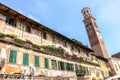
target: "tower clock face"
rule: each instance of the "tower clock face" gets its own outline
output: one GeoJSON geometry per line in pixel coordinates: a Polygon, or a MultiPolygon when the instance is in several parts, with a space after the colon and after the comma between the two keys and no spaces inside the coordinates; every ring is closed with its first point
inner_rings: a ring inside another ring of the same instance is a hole
{"type": "Polygon", "coordinates": [[[102,39],[102,37],[100,33],[98,31],[97,34],[100,39],[102,39]]]}

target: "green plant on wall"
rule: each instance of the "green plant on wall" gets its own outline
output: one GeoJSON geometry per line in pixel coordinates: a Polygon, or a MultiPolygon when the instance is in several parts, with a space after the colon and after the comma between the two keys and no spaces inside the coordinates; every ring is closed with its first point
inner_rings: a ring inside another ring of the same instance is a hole
{"type": "Polygon", "coordinates": [[[40,49],[39,48],[41,47],[39,45],[33,44],[32,47],[40,49]]]}
{"type": "Polygon", "coordinates": [[[52,51],[56,53],[60,53],[62,54],[66,51],[62,48],[60,47],[56,48],[58,47],[47,45],[49,46],[41,46],[42,48],[52,51]]]}
{"type": "Polygon", "coordinates": [[[1,33],[0,32],[0,37],[5,37],[5,34],[1,33]]]}
{"type": "Polygon", "coordinates": [[[22,44],[25,44],[25,41],[21,39],[15,38],[15,42],[22,44]]]}
{"type": "Polygon", "coordinates": [[[9,34],[5,34],[5,37],[15,38],[15,35],[9,34]]]}
{"type": "Polygon", "coordinates": [[[0,37],[9,37],[14,38],[16,36],[11,34],[6,34],[0,33],[0,37]]]}

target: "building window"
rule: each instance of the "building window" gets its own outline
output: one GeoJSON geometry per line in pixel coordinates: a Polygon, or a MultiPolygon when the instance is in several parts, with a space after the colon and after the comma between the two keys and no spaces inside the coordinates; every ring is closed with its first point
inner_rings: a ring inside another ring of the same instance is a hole
{"type": "Polygon", "coordinates": [[[67,41],[64,41],[63,44],[64,47],[67,47],[67,41]]]}
{"type": "Polygon", "coordinates": [[[87,14],[89,14],[89,11],[87,9],[87,14]]]}
{"type": "Polygon", "coordinates": [[[52,69],[57,70],[57,62],[54,60],[51,61],[52,69]]]}
{"type": "Polygon", "coordinates": [[[10,50],[9,62],[12,63],[16,63],[16,56],[17,52],[12,50],[10,50]]]}
{"type": "Polygon", "coordinates": [[[30,33],[31,32],[30,27],[27,26],[25,30],[26,32],[30,33]]]}
{"type": "Polygon", "coordinates": [[[54,34],[52,37],[52,43],[55,44],[56,44],[56,36],[54,34]]]}
{"type": "Polygon", "coordinates": [[[76,71],[81,69],[80,68],[79,66],[81,66],[76,64],[75,67],[76,71]]]}
{"type": "Polygon", "coordinates": [[[44,32],[42,34],[43,39],[47,39],[47,34],[48,33],[44,32]]]}
{"type": "Polygon", "coordinates": [[[69,71],[74,71],[74,67],[73,64],[67,63],[66,66],[66,70],[69,71]]]}
{"type": "Polygon", "coordinates": [[[90,31],[90,35],[92,35],[92,33],[94,32],[90,31]]]}
{"type": "Polygon", "coordinates": [[[85,74],[88,74],[89,73],[88,68],[89,67],[85,67],[85,74]]]}
{"type": "Polygon", "coordinates": [[[82,71],[82,67],[83,66],[79,65],[79,70],[82,71]]]}
{"type": "Polygon", "coordinates": [[[78,53],[80,53],[81,52],[79,47],[78,49],[78,53]]]}
{"type": "Polygon", "coordinates": [[[87,22],[86,25],[86,27],[92,26],[92,23],[91,22],[87,22]]]}
{"type": "Polygon", "coordinates": [[[49,62],[47,58],[44,58],[44,64],[45,68],[49,68],[49,62]]]}
{"type": "Polygon", "coordinates": [[[74,48],[72,44],[71,46],[71,50],[74,50],[74,48]]]}
{"type": "Polygon", "coordinates": [[[84,10],[84,15],[86,15],[86,12],[84,10]]]}
{"type": "Polygon", "coordinates": [[[17,20],[8,16],[6,16],[6,23],[7,23],[15,27],[17,26],[17,20]]]}
{"type": "Polygon", "coordinates": [[[23,55],[23,65],[29,65],[29,55],[25,53],[23,55]]]}
{"type": "Polygon", "coordinates": [[[39,67],[39,56],[34,56],[34,63],[35,67],[39,67]]]}
{"type": "Polygon", "coordinates": [[[61,62],[57,63],[59,64],[59,70],[65,70],[66,64],[67,63],[61,62]]]}

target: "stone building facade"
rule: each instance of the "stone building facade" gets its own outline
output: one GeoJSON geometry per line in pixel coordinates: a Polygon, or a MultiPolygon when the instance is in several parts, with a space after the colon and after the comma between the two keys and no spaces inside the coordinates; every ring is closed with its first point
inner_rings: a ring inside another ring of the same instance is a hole
{"type": "Polygon", "coordinates": [[[26,75],[41,76],[58,77],[81,77],[88,78],[91,80],[99,80],[103,79],[108,76],[109,76],[108,71],[106,64],[105,65],[106,60],[97,56],[92,55],[93,51],[93,50],[84,45],[80,42],[74,39],[70,39],[63,35],[51,29],[50,29],[43,25],[25,16],[6,6],[0,3],[0,74],[13,74],[18,73],[26,75]]]}
{"type": "Polygon", "coordinates": [[[109,58],[108,60],[110,64],[108,65],[111,66],[110,74],[111,76],[120,74],[120,59],[116,58],[109,58]]]}

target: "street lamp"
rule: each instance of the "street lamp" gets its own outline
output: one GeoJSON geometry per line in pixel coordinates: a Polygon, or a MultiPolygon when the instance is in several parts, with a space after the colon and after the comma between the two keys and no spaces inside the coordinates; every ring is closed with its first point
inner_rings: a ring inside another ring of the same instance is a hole
{"type": "Polygon", "coordinates": [[[34,77],[34,70],[30,65],[29,69],[30,67],[30,80],[32,80],[33,77],[33,80],[34,80],[33,75],[34,77]]]}

